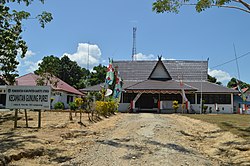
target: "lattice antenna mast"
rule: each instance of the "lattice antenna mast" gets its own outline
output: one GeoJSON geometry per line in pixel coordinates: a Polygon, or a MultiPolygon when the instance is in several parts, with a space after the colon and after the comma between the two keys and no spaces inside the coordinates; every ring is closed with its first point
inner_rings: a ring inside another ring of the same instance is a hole
{"type": "Polygon", "coordinates": [[[136,60],[136,32],[137,28],[135,27],[133,27],[133,42],[132,55],[132,61],[136,60]]]}

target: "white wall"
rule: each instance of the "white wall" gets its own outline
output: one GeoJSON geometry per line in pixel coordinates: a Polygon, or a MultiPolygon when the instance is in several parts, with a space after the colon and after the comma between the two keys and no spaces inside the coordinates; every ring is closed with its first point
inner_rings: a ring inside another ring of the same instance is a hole
{"type": "Polygon", "coordinates": [[[53,102],[51,104],[52,108],[54,108],[54,104],[58,102],[63,102],[66,109],[69,108],[69,104],[67,102],[67,97],[68,95],[73,96],[73,102],[77,96],[76,95],[61,91],[53,91],[52,96],[51,94],[51,98],[54,98],[53,102]]]}
{"type": "MultiPolygon", "coordinates": [[[[230,104],[217,104],[218,108],[220,111],[218,113],[220,114],[229,114],[233,113],[233,106],[230,104]]],[[[213,104],[205,104],[203,105],[208,106],[208,110],[207,108],[206,113],[209,113],[209,107],[213,108],[212,109],[212,113],[217,113],[216,109],[215,111],[215,105],[213,104]]],[[[191,104],[196,113],[200,113],[200,104],[191,104]]]]}

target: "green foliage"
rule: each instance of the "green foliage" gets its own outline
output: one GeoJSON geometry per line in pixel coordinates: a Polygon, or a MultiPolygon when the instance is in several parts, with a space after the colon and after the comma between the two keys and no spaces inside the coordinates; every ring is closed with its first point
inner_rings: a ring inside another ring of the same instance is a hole
{"type": "Polygon", "coordinates": [[[207,113],[206,112],[208,108],[209,107],[205,105],[205,100],[202,100],[202,109],[203,113],[207,113]]]}
{"type": "Polygon", "coordinates": [[[199,0],[196,5],[196,11],[199,12],[203,11],[208,8],[210,8],[213,2],[214,1],[206,0],[199,0]]]}
{"type": "Polygon", "coordinates": [[[55,55],[51,55],[49,56],[43,57],[42,62],[38,64],[39,68],[34,72],[36,73],[34,74],[41,75],[45,73],[50,73],[51,75],[58,76],[59,74],[61,63],[59,58],[54,56],[55,55]]]}
{"type": "MultiPolygon", "coordinates": [[[[228,82],[227,87],[230,88],[237,87],[237,85],[236,78],[230,78],[232,79],[228,82]]],[[[246,87],[250,88],[250,84],[248,84],[239,80],[238,80],[240,88],[243,89],[244,88],[248,88],[246,87]]]]}
{"type": "Polygon", "coordinates": [[[219,85],[222,85],[222,83],[218,81],[217,80],[216,78],[211,76],[208,74],[207,77],[208,75],[207,80],[210,82],[215,83],[219,85]]]}
{"type": "Polygon", "coordinates": [[[58,102],[54,104],[54,109],[64,109],[65,107],[63,102],[58,102]]]}
{"type": "Polygon", "coordinates": [[[175,111],[175,113],[176,113],[179,107],[179,104],[177,100],[175,100],[174,102],[173,100],[172,107],[175,111]]]}
{"type": "Polygon", "coordinates": [[[87,86],[88,82],[87,78],[90,74],[89,70],[84,69],[86,68],[81,68],[75,61],[71,61],[68,56],[64,55],[61,59],[53,55],[49,56],[47,56],[43,58],[41,63],[39,63],[39,67],[35,72],[35,74],[40,75],[42,80],[39,80],[36,82],[41,83],[46,82],[47,78],[50,79],[49,74],[51,77],[55,76],[59,78],[70,85],[78,89],[84,88],[87,86]]]}
{"type": "Polygon", "coordinates": [[[71,102],[69,103],[70,109],[70,110],[74,110],[74,111],[78,108],[75,102],[71,102]]]}
{"type": "Polygon", "coordinates": [[[186,0],[156,0],[153,4],[153,5],[152,9],[157,13],[165,13],[163,12],[172,13],[178,13],[181,6],[188,6],[186,5],[195,6],[196,12],[201,12],[207,9],[215,6],[217,7],[232,8],[246,12],[250,13],[250,4],[243,0],[239,1],[225,0],[200,0],[196,1],[186,0]],[[234,4],[230,5],[231,2],[234,2],[234,4]]]}
{"type": "Polygon", "coordinates": [[[157,0],[157,1],[153,3],[153,11],[156,11],[156,13],[162,13],[166,12],[170,13],[168,12],[178,13],[178,9],[180,8],[181,4],[178,0],[157,0]]]}
{"type": "Polygon", "coordinates": [[[107,69],[107,67],[100,64],[99,65],[94,67],[93,70],[96,72],[91,72],[90,78],[89,82],[90,80],[90,84],[91,86],[93,85],[97,85],[97,84],[105,82],[106,73],[107,69]]]}
{"type": "MultiPolygon", "coordinates": [[[[10,10],[10,7],[7,6],[7,3],[12,3],[16,2],[20,4],[21,2],[25,3],[26,6],[29,6],[33,0],[0,0],[0,70],[2,75],[7,82],[9,84],[13,85],[15,81],[15,77],[18,77],[17,66],[19,63],[17,59],[17,56],[20,51],[21,57],[22,58],[24,58],[28,48],[25,41],[23,40],[21,35],[22,31],[22,21],[29,18],[31,14],[28,12],[22,11],[10,10]]],[[[52,20],[52,16],[50,13],[44,12],[42,14],[37,16],[37,18],[41,24],[41,27],[44,27],[46,23],[50,22],[52,20]]],[[[41,0],[41,3],[45,1],[41,0]]]]}

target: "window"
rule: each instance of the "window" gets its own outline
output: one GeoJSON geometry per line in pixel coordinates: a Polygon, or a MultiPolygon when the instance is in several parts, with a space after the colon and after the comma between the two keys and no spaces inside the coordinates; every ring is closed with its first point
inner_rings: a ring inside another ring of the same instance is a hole
{"type": "Polygon", "coordinates": [[[68,95],[67,98],[67,104],[70,104],[68,103],[73,102],[73,96],[68,95]]]}
{"type": "MultiPolygon", "coordinates": [[[[216,104],[214,103],[221,104],[231,104],[231,94],[203,94],[202,96],[202,100],[205,100],[205,104],[216,104]]],[[[197,103],[200,104],[200,100],[201,96],[199,93],[197,96],[197,103]]]]}

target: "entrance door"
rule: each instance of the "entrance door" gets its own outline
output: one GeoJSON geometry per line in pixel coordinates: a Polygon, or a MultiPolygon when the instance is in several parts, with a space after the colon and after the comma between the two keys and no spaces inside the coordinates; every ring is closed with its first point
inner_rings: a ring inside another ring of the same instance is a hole
{"type": "Polygon", "coordinates": [[[154,94],[142,94],[139,99],[138,99],[136,103],[136,107],[140,109],[138,110],[149,109],[157,108],[158,95],[154,94]]]}

